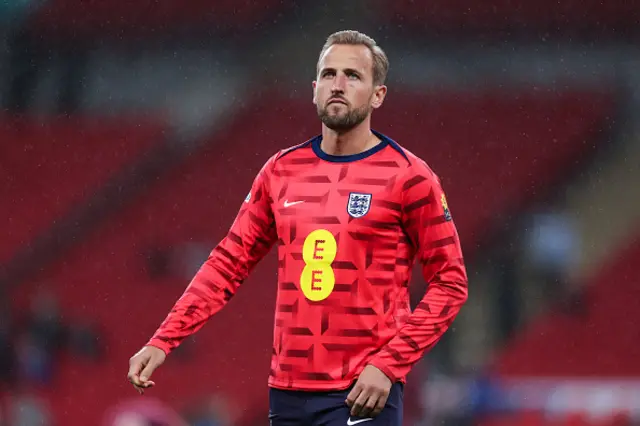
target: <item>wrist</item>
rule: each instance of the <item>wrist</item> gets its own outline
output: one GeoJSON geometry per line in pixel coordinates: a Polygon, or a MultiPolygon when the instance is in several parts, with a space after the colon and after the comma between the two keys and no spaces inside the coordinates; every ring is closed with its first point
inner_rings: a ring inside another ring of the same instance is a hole
{"type": "Polygon", "coordinates": [[[367,364],[374,367],[380,371],[389,379],[392,384],[396,382],[397,381],[397,377],[393,373],[389,367],[378,359],[373,359],[367,364]]]}
{"type": "Polygon", "coordinates": [[[159,349],[164,352],[165,356],[168,356],[171,351],[171,347],[165,342],[161,340],[156,338],[152,338],[149,342],[146,343],[145,347],[150,347],[154,348],[159,349]]]}

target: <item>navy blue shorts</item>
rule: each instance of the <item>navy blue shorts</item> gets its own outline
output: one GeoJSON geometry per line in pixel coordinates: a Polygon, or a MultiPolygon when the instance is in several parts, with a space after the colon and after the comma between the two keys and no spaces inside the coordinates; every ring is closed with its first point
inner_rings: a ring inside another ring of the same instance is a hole
{"type": "Polygon", "coordinates": [[[403,383],[396,383],[392,387],[385,406],[381,413],[373,419],[350,416],[350,409],[344,401],[352,388],[343,391],[321,392],[309,392],[285,390],[270,388],[269,392],[270,406],[269,418],[271,426],[402,426],[403,412],[403,383]]]}

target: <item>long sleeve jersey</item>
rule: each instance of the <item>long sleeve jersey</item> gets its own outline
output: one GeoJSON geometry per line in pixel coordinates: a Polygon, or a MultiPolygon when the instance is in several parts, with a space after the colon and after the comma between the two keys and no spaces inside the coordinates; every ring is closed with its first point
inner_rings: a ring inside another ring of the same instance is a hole
{"type": "Polygon", "coordinates": [[[185,338],[198,330],[227,303],[261,258],[277,243],[279,264],[272,358],[268,383],[271,387],[301,390],[335,390],[348,388],[368,363],[377,367],[393,381],[404,381],[413,364],[442,337],[467,299],[467,277],[457,231],[439,179],[425,162],[383,134],[374,132],[382,142],[369,150],[356,155],[334,156],[321,151],[321,135],[294,147],[279,152],[269,159],[258,174],[227,235],[213,250],[148,344],[158,347],[168,353],[185,338]],[[414,262],[420,263],[423,276],[428,284],[426,293],[412,313],[409,300],[409,285],[414,262]]]}

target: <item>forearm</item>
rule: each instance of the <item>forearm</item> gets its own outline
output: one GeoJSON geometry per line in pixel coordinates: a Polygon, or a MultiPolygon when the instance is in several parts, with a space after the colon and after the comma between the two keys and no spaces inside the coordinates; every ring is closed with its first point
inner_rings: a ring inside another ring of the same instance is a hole
{"type": "Polygon", "coordinates": [[[216,248],[208,260],[202,266],[183,294],[175,304],[161,325],[147,344],[158,347],[168,354],[174,349],[187,337],[197,332],[206,322],[209,318],[221,309],[234,295],[240,283],[232,278],[235,274],[231,262],[221,263],[219,256],[220,248],[216,248]]]}
{"type": "Polygon", "coordinates": [[[405,324],[400,329],[394,338],[372,359],[371,364],[383,371],[394,381],[405,376],[419,359],[440,340],[458,314],[461,308],[467,299],[467,287],[466,276],[458,271],[452,279],[445,281],[432,282],[423,298],[405,324]]]}

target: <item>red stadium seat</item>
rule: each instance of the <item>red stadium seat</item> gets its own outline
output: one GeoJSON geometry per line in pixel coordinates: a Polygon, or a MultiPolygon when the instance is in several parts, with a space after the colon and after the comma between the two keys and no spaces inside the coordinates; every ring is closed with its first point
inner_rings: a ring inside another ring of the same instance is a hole
{"type": "Polygon", "coordinates": [[[637,361],[640,356],[640,342],[637,337],[637,327],[633,326],[631,313],[640,311],[640,278],[637,273],[637,263],[640,258],[640,234],[630,247],[624,247],[611,255],[611,260],[587,285],[588,290],[587,303],[590,309],[586,318],[575,318],[560,314],[552,314],[541,317],[528,326],[518,336],[499,356],[495,367],[498,373],[505,376],[618,377],[636,377],[640,375],[640,365],[637,361]]]}
{"type": "Polygon", "coordinates": [[[79,203],[85,201],[114,174],[133,162],[155,144],[162,141],[163,122],[148,119],[100,118],[53,118],[42,121],[5,116],[0,118],[0,132],[3,142],[0,146],[0,197],[3,207],[0,211],[0,221],[5,224],[2,240],[0,244],[0,264],[9,261],[18,249],[42,233],[79,203]]]}

